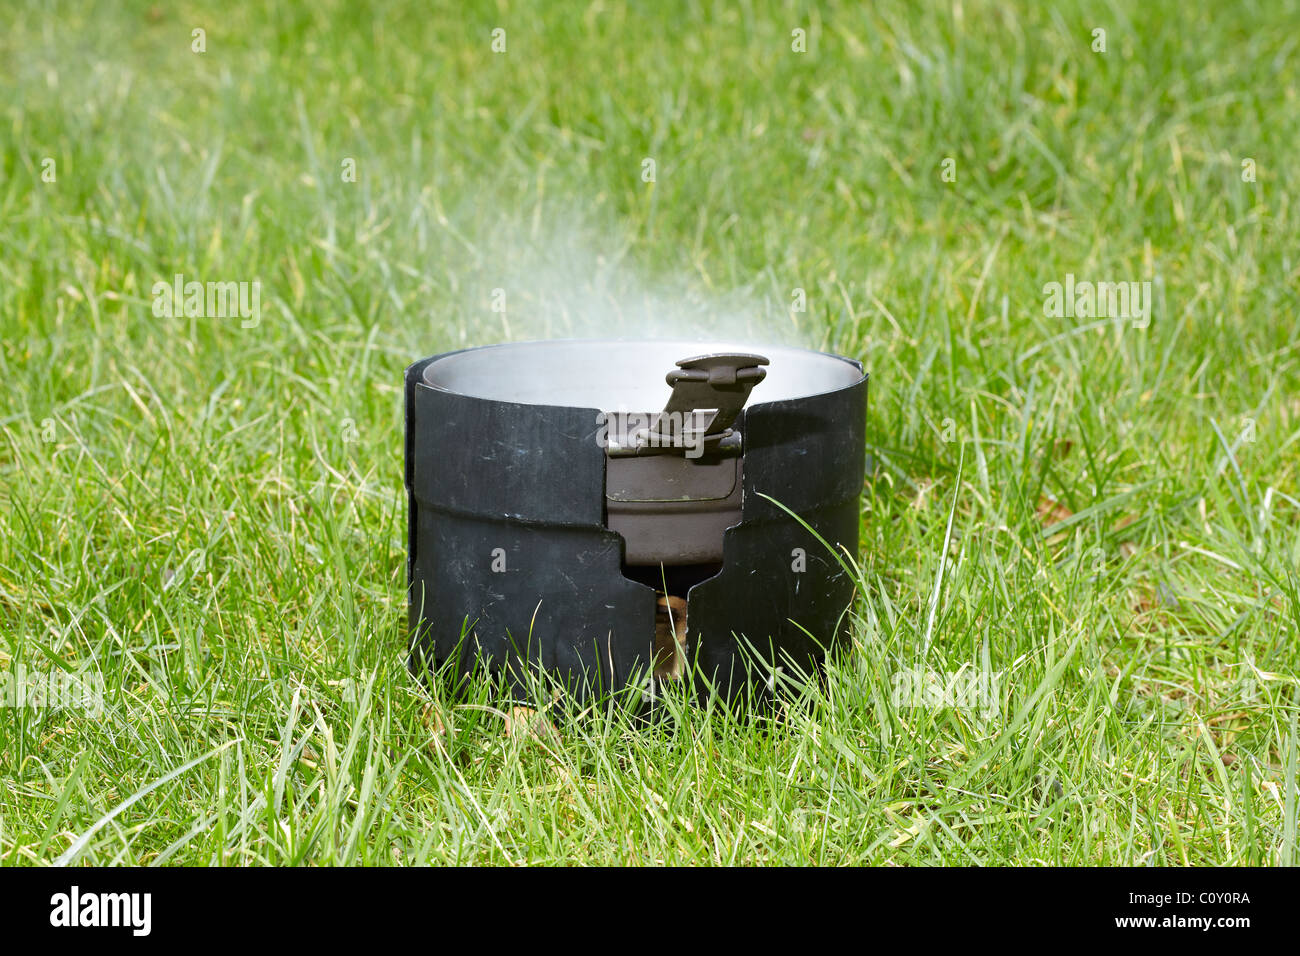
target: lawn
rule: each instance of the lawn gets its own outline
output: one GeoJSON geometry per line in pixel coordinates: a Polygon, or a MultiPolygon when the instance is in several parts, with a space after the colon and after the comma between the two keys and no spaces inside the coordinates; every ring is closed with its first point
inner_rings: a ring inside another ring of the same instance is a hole
{"type": "Polygon", "coordinates": [[[1281,2],[630,3],[434,4],[375,2],[114,4],[7,0],[0,39],[0,652],[9,705],[0,709],[0,861],[10,864],[818,863],[823,864],[1297,864],[1300,581],[1300,167],[1300,5],[1281,2]],[[402,480],[402,369],[416,358],[472,344],[566,335],[682,333],[798,343],[859,358],[872,375],[852,648],[772,712],[738,715],[668,697],[670,719],[644,727],[620,699],[530,725],[483,682],[462,698],[415,682],[405,667],[406,498],[402,480]],[[1052,308],[1050,285],[1078,282],[1149,283],[1143,309],[1119,316],[1052,308]],[[245,285],[259,308],[213,316],[158,304],[176,278],[245,285]],[[94,706],[21,704],[13,690],[38,685],[93,689],[94,706]]]}

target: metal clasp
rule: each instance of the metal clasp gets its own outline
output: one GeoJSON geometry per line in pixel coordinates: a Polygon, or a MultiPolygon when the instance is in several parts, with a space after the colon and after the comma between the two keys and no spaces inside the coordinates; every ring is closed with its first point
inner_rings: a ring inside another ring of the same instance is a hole
{"type": "Polygon", "coordinates": [[[718,454],[740,454],[740,435],[730,427],[739,415],[753,388],[765,378],[769,359],[761,355],[742,353],[714,353],[677,361],[678,368],[667,373],[666,380],[673,390],[663,410],[653,417],[649,425],[627,436],[624,444],[609,449],[609,454],[617,457],[685,452],[692,458],[707,452],[718,454]]]}

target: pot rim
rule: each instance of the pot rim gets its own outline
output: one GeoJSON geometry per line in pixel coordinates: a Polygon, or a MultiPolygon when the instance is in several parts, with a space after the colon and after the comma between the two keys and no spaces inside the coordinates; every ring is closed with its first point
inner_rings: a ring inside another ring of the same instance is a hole
{"type": "Polygon", "coordinates": [[[436,355],[425,364],[420,376],[421,383],[437,390],[488,401],[541,406],[588,408],[605,412],[660,409],[671,390],[663,378],[680,360],[715,352],[759,353],[770,359],[767,378],[756,387],[747,407],[801,399],[854,387],[867,377],[859,361],[839,355],[796,346],[717,340],[642,338],[570,338],[489,344],[436,355]]]}

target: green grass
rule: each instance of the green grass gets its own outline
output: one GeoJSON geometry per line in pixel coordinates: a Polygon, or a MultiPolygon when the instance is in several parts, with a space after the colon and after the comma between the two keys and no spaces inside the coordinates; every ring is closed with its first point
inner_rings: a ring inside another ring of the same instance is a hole
{"type": "Polygon", "coordinates": [[[1296,864],[1300,594],[1300,263],[1299,259],[1300,10],[1294,2],[916,3],[489,5],[369,3],[100,5],[9,1],[0,48],[0,668],[103,678],[105,711],[0,708],[0,861],[31,863],[481,863],[1296,864]],[[670,701],[675,720],[639,728],[617,704],[560,719],[558,737],[505,736],[491,691],[433,699],[404,670],[405,514],[401,452],[401,370],[412,359],[469,343],[586,332],[609,315],[621,331],[713,322],[858,356],[873,374],[853,650],[774,716],[742,719],[670,701]],[[1150,326],[1045,317],[1043,285],[1076,277],[1154,283],[1150,326]],[[174,276],[262,283],[262,320],[154,317],[151,287],[174,276]],[[966,667],[999,673],[988,708],[904,706],[891,692],[902,673],[952,674],[966,667]],[[794,287],[807,290],[808,312],[788,313],[794,287]],[[808,53],[790,52],[793,28],[807,29],[808,53]],[[491,289],[506,289],[508,313],[491,311],[491,289]],[[1094,27],[1107,29],[1107,53],[1090,50],[1094,27]],[[193,28],[207,29],[206,53],[191,52],[193,28]],[[507,28],[507,53],[490,49],[496,26],[507,28]]]}

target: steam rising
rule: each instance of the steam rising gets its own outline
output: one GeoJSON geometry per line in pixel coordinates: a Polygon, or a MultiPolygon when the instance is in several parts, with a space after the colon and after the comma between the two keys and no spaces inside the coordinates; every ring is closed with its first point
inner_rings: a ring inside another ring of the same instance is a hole
{"type": "Polygon", "coordinates": [[[462,346],[558,338],[672,338],[782,344],[803,344],[789,309],[790,302],[749,288],[719,292],[688,271],[689,263],[683,252],[677,276],[652,275],[638,263],[634,244],[612,226],[594,227],[587,216],[568,214],[535,216],[526,222],[504,218],[469,235],[448,222],[444,224],[456,243],[446,267],[455,300],[464,303],[460,334],[462,346]]]}

